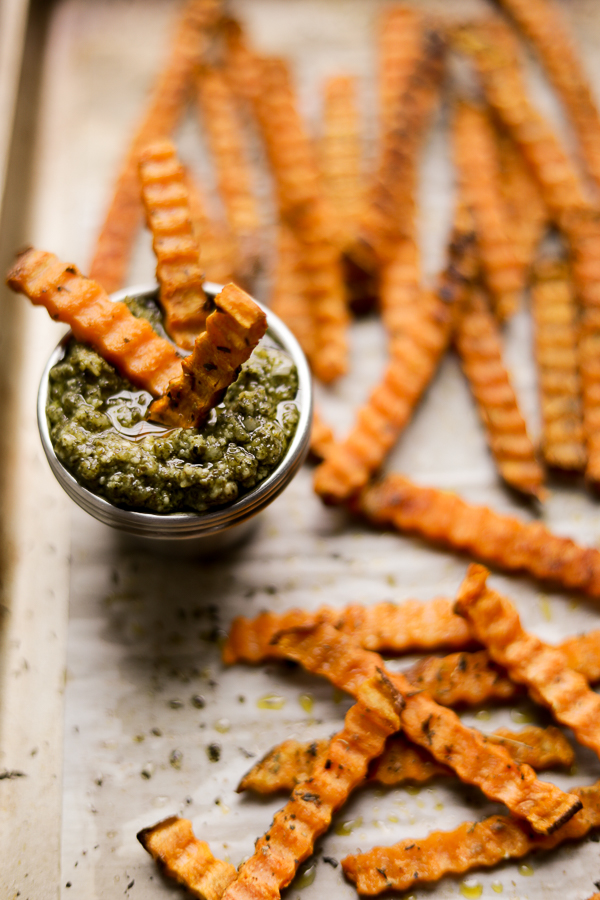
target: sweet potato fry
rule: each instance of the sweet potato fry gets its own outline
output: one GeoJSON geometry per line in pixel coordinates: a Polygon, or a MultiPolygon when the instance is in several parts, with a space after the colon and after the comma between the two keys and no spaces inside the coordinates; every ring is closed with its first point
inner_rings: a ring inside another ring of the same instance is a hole
{"type": "Polygon", "coordinates": [[[427,693],[416,690],[405,674],[385,672],[380,655],[361,649],[351,637],[344,635],[328,623],[311,628],[297,629],[284,632],[274,639],[283,655],[300,663],[310,672],[323,675],[336,686],[354,695],[366,677],[370,677],[380,668],[405,698],[405,706],[401,713],[402,730],[410,740],[428,750],[438,762],[450,766],[463,781],[476,785],[489,797],[505,803],[513,814],[527,819],[534,830],[548,834],[558,828],[581,808],[581,802],[550,784],[538,781],[530,766],[516,764],[504,748],[488,742],[480,732],[464,726],[454,712],[436,703],[427,693]]]}
{"type": "Polygon", "coordinates": [[[428,601],[408,600],[398,604],[388,602],[378,603],[367,607],[355,604],[339,609],[321,607],[311,614],[298,608],[282,614],[263,612],[253,619],[238,617],[233,620],[222,654],[223,662],[230,665],[237,662],[260,663],[277,655],[277,646],[271,642],[278,632],[297,627],[311,626],[320,622],[328,622],[343,632],[352,635],[356,642],[367,649],[391,653],[420,652],[445,647],[466,648],[472,641],[469,628],[464,619],[453,612],[453,601],[441,596],[428,601]]]}
{"type": "Polygon", "coordinates": [[[398,240],[404,236],[404,214],[406,207],[411,208],[414,194],[415,161],[437,102],[445,52],[444,40],[437,31],[424,29],[420,34],[421,50],[409,77],[402,83],[407,85],[402,94],[398,97],[382,142],[382,152],[376,176],[369,191],[360,229],[360,240],[347,252],[351,259],[366,271],[375,270],[393,258],[398,240]]]}
{"type": "Polygon", "coordinates": [[[151,405],[148,417],[169,427],[196,427],[222,398],[227,388],[236,378],[242,363],[248,358],[266,331],[267,323],[265,314],[249,296],[234,284],[229,284],[215,297],[216,310],[206,319],[206,331],[196,340],[193,352],[182,361],[182,375],[170,382],[165,395],[151,405]]]}
{"type": "Polygon", "coordinates": [[[586,451],[582,418],[581,385],[578,367],[577,343],[578,337],[577,308],[567,262],[549,258],[538,261],[535,267],[531,295],[535,334],[535,351],[538,373],[543,428],[542,451],[548,465],[562,470],[581,471],[585,469],[587,455],[586,451]]]}
{"type": "Polygon", "coordinates": [[[390,138],[390,133],[393,127],[393,118],[398,99],[405,94],[414,71],[422,55],[425,26],[424,17],[413,7],[399,4],[395,4],[383,10],[379,22],[378,35],[379,53],[378,92],[379,96],[381,144],[385,144],[390,138]]]}
{"type": "Polygon", "coordinates": [[[324,83],[323,128],[319,146],[319,158],[324,194],[336,219],[335,229],[339,247],[342,251],[355,240],[364,197],[361,162],[360,124],[356,98],[357,88],[356,79],[348,76],[333,76],[324,83]]]}
{"type": "Polygon", "coordinates": [[[534,260],[538,245],[548,227],[549,219],[547,207],[542,198],[541,190],[520,149],[508,134],[495,131],[501,174],[501,188],[507,211],[509,222],[509,232],[512,238],[520,274],[520,290],[524,289],[529,277],[529,272],[534,260]]]}
{"type": "Polygon", "coordinates": [[[441,705],[452,707],[459,706],[477,706],[492,701],[507,701],[519,695],[524,691],[510,679],[505,670],[491,662],[488,652],[484,651],[463,652],[441,657],[426,657],[415,664],[405,673],[412,683],[420,689],[425,690],[441,705]]]}
{"type": "MultiPolygon", "coordinates": [[[[249,790],[262,794],[269,794],[280,790],[291,791],[300,782],[311,776],[315,768],[326,759],[329,749],[329,739],[322,739],[314,742],[285,741],[271,750],[246,774],[237,787],[238,792],[249,790]]],[[[387,786],[396,786],[407,782],[426,783],[435,777],[453,775],[452,770],[436,762],[426,750],[413,744],[400,734],[389,737],[383,753],[371,763],[367,780],[387,786]]],[[[560,766],[572,766],[574,759],[574,753],[569,743],[559,730],[553,727],[547,729],[530,726],[517,733],[502,728],[485,737],[489,740],[504,746],[513,759],[519,763],[525,763],[538,770],[560,766]]]]}
{"type": "Polygon", "coordinates": [[[204,195],[197,180],[187,170],[186,179],[191,216],[195,237],[201,249],[201,261],[206,279],[218,284],[224,284],[233,280],[235,265],[235,247],[233,239],[226,224],[222,222],[211,220],[208,214],[204,195]]]}
{"type": "Polygon", "coordinates": [[[237,243],[236,265],[241,277],[250,275],[257,264],[259,248],[260,217],[257,201],[253,191],[251,171],[245,148],[245,142],[233,93],[224,72],[216,67],[205,65],[200,70],[197,81],[198,108],[215,165],[219,192],[222,199],[228,225],[237,243]]]}
{"type": "Polygon", "coordinates": [[[314,771],[311,777],[297,785],[289,802],[275,817],[269,831],[257,841],[253,855],[240,866],[236,880],[232,882],[223,895],[223,900],[248,900],[268,897],[278,898],[281,890],[291,882],[301,862],[312,853],[315,840],[328,828],[333,814],[345,801],[352,790],[364,780],[369,762],[382,752],[387,737],[398,729],[400,724],[399,714],[403,704],[402,698],[384,674],[378,672],[360,686],[356,703],[347,713],[343,729],[331,739],[328,756],[314,771]]]}
{"type": "Polygon", "coordinates": [[[311,431],[310,446],[310,453],[316,459],[321,461],[326,458],[331,448],[335,442],[335,438],[332,430],[323,418],[319,410],[315,409],[313,413],[313,419],[311,431]]]}
{"type": "Polygon", "coordinates": [[[303,271],[301,246],[294,233],[285,223],[279,222],[277,230],[277,256],[269,304],[274,313],[279,316],[292,331],[310,360],[314,355],[315,345],[312,313],[306,293],[305,277],[303,271]]]}
{"type": "Polygon", "coordinates": [[[169,136],[174,130],[184,109],[192,84],[194,70],[206,50],[209,35],[218,20],[221,5],[220,0],[188,0],[178,24],[169,57],[158,78],[148,104],[125,155],[116,183],[112,200],[97,241],[90,267],[90,277],[98,282],[110,293],[123,286],[136,235],[142,223],[142,209],[138,180],[138,160],[140,149],[155,139],[169,136]]]}
{"type": "Polygon", "coordinates": [[[393,474],[363,491],[357,502],[358,509],[373,523],[392,526],[402,532],[409,532],[456,550],[464,551],[485,562],[510,571],[524,571],[541,580],[561,585],[568,589],[576,589],[593,598],[600,598],[600,551],[594,548],[584,548],[569,539],[555,535],[540,522],[525,522],[514,517],[498,513],[486,507],[472,505],[450,492],[419,486],[402,476],[393,474]]]}
{"type": "MultiPolygon", "coordinates": [[[[422,275],[420,261],[420,253],[415,234],[399,240],[394,256],[390,263],[383,268],[381,274],[379,294],[379,303],[382,317],[386,331],[391,341],[397,336],[401,335],[413,326],[422,300],[426,303],[430,300],[430,295],[422,289],[422,275]]],[[[416,233],[416,222],[413,229],[416,233]]]]}
{"type": "Polygon", "coordinates": [[[52,318],[68,324],[78,340],[89,343],[111,364],[136,385],[159,397],[164,392],[171,380],[177,378],[181,370],[182,360],[171,343],[157,334],[147,320],[135,317],[124,304],[111,302],[103,288],[92,280],[84,277],[74,265],[62,262],[53,254],[30,248],[19,256],[7,276],[7,283],[15,291],[26,294],[33,304],[45,306],[52,318]]]}
{"type": "Polygon", "coordinates": [[[168,333],[178,345],[189,351],[193,348],[196,337],[204,331],[207,316],[212,307],[203,290],[203,276],[200,260],[200,249],[194,234],[185,173],[177,157],[176,148],[171,141],[163,139],[152,143],[141,151],[139,165],[142,198],[147,222],[153,237],[153,246],[157,262],[156,273],[160,288],[159,299],[165,313],[165,326],[168,333]]]}
{"type": "Polygon", "coordinates": [[[531,42],[539,56],[552,82],[563,102],[578,138],[581,156],[589,174],[600,189],[600,116],[577,50],[569,33],[568,22],[557,4],[551,0],[500,0],[501,4],[514,19],[531,42]]]}
{"type": "Polygon", "coordinates": [[[492,298],[494,310],[500,320],[504,320],[514,313],[520,301],[519,292],[522,285],[522,269],[517,256],[510,232],[508,215],[501,189],[500,166],[493,127],[486,111],[482,106],[461,100],[456,106],[453,123],[454,158],[457,169],[459,188],[462,196],[474,219],[483,277],[492,298]]]}
{"type": "Polygon", "coordinates": [[[236,878],[236,870],[233,865],[215,858],[206,843],[194,837],[191,821],[173,816],[152,827],[141,830],[137,835],[139,842],[157,862],[165,874],[185,886],[192,896],[205,900],[220,900],[226,888],[236,878]]]}
{"type": "Polygon", "coordinates": [[[425,838],[404,840],[389,848],[377,847],[367,853],[349,856],[342,860],[342,867],[347,877],[355,883],[360,894],[372,896],[386,890],[404,890],[416,884],[438,880],[447,874],[460,874],[481,867],[489,868],[509,858],[520,858],[533,851],[551,849],[565,842],[582,838],[593,828],[600,826],[600,781],[588,787],[576,788],[572,791],[580,800],[583,807],[579,813],[550,836],[532,835],[525,822],[505,816],[495,815],[477,823],[467,822],[450,832],[434,832],[425,838]]]}
{"type": "Polygon", "coordinates": [[[533,698],[548,707],[558,721],[572,729],[579,742],[589,747],[600,756],[600,696],[590,689],[589,684],[581,674],[568,667],[566,658],[558,648],[550,647],[522,628],[517,611],[508,599],[487,587],[486,580],[489,573],[483,566],[472,564],[457,594],[456,611],[467,618],[478,639],[485,644],[494,661],[505,667],[514,681],[525,685],[533,698]]]}
{"type": "MultiPolygon", "coordinates": [[[[390,361],[380,382],[372,392],[367,402],[358,410],[356,423],[346,439],[331,448],[326,459],[315,472],[314,484],[316,492],[326,503],[339,503],[354,495],[367,484],[371,476],[379,467],[409,421],[415,407],[434,374],[450,340],[453,321],[452,307],[460,304],[473,274],[473,234],[466,230],[462,210],[458,209],[449,249],[449,261],[440,278],[437,293],[422,292],[419,298],[411,288],[407,292],[402,260],[385,267],[382,285],[384,293],[394,293],[394,298],[382,302],[391,332],[390,361]]],[[[404,254],[404,246],[400,244],[400,252],[404,254]]]]}
{"type": "Polygon", "coordinates": [[[487,440],[500,474],[509,486],[524,494],[545,499],[544,472],[539,463],[504,362],[501,338],[496,320],[489,310],[482,295],[476,290],[471,296],[470,302],[465,304],[461,315],[457,316],[454,340],[461,361],[461,365],[477,404],[480,417],[486,431],[487,440]]]}

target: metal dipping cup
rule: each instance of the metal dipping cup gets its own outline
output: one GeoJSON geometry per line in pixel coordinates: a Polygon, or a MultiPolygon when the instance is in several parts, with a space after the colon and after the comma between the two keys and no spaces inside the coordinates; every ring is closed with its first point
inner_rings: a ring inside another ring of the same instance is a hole
{"type": "MultiPolygon", "coordinates": [[[[308,452],[312,415],[312,381],[307,361],[296,339],[284,323],[264,305],[256,301],[268,316],[267,336],[290,355],[297,369],[299,388],[296,400],[300,413],[298,425],[284,458],[273,472],[261,483],[230,504],[204,512],[186,512],[162,514],[133,510],[116,506],[82,486],[57,458],[50,439],[46,413],[50,369],[63,358],[71,333],[67,334],[54,350],[44,370],[39,388],[37,409],[39,430],[44,451],[54,475],[71,499],[95,518],[133,538],[135,543],[159,550],[163,542],[166,553],[181,549],[185,554],[217,551],[235,543],[249,532],[251,520],[282,492],[298,471],[308,452]]],[[[156,298],[158,289],[155,283],[118,291],[110,296],[115,303],[127,297],[156,298]]],[[[213,298],[223,289],[221,285],[208,282],[203,287],[209,297],[213,298]]]]}

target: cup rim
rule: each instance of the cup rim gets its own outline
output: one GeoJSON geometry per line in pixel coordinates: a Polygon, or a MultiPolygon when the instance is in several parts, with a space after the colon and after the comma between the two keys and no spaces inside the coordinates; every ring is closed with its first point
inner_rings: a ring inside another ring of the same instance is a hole
{"type": "MultiPolygon", "coordinates": [[[[119,507],[81,485],[56,456],[50,437],[46,413],[50,370],[63,356],[68,342],[73,335],[70,330],[54,349],[42,373],[37,402],[37,419],[42,445],[51,470],[67,494],[84,510],[102,522],[136,536],[168,540],[199,538],[224,531],[256,515],[278,496],[297,472],[306,457],[309,447],[313,402],[311,373],[305,356],[297,340],[287,326],[262,302],[254,300],[267,315],[267,335],[290,354],[298,373],[298,392],[295,400],[300,413],[296,430],[283,459],[276,468],[264,481],[230,504],[207,512],[152,513],[119,507]]],[[[110,295],[112,302],[118,302],[130,296],[143,297],[157,296],[158,288],[157,283],[147,283],[120,290],[110,295]]],[[[222,285],[206,281],[203,288],[209,296],[214,297],[222,290],[222,285]]]]}

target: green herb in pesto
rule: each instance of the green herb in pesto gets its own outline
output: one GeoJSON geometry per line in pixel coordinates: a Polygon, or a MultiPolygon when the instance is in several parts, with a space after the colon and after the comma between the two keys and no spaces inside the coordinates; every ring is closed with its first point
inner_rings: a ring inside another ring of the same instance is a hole
{"type": "MultiPolygon", "coordinates": [[[[51,439],[57,456],[81,484],[118,506],[163,513],[190,510],[201,512],[230,502],[265,479],[282,460],[298,423],[299,413],[294,401],[298,387],[296,370],[287,352],[261,343],[243,366],[238,380],[230,386],[222,403],[217,406],[201,429],[166,429],[145,421],[145,415],[152,398],[147,392],[135,388],[89,347],[72,340],[63,360],[51,369],[47,414],[51,439]]],[[[148,316],[149,309],[135,310],[135,314],[148,316]]]]}

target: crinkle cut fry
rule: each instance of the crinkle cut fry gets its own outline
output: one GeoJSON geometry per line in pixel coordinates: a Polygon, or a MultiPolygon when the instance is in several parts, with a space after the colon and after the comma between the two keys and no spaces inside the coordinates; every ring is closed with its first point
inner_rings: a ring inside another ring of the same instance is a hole
{"type": "Polygon", "coordinates": [[[263,612],[251,620],[242,616],[234,618],[222,654],[223,662],[229,665],[237,662],[260,663],[278,656],[277,645],[272,643],[273,638],[281,631],[296,627],[311,626],[320,622],[329,622],[341,631],[352,635],[357,642],[367,649],[394,653],[426,651],[443,647],[466,648],[473,642],[467,622],[453,612],[453,601],[447,598],[437,597],[428,601],[408,600],[401,603],[382,602],[367,606],[352,604],[340,609],[324,606],[313,612],[295,609],[282,614],[263,612]]]}
{"type": "Polygon", "coordinates": [[[211,220],[208,215],[204,194],[197,180],[187,170],[186,179],[191,217],[196,238],[201,248],[201,259],[206,279],[219,284],[224,284],[233,280],[235,253],[235,248],[232,236],[225,222],[211,220]]]}
{"type": "Polygon", "coordinates": [[[257,200],[253,192],[251,170],[245,149],[245,141],[234,96],[224,72],[213,66],[202,66],[197,79],[197,94],[199,110],[215,165],[219,190],[230,229],[236,239],[238,258],[243,261],[237,265],[243,275],[252,271],[257,262],[260,221],[257,200]]]}
{"type": "Polygon", "coordinates": [[[393,258],[398,240],[405,235],[404,228],[405,212],[412,209],[414,186],[414,164],[436,105],[442,76],[445,47],[444,39],[437,31],[424,29],[421,34],[422,49],[406,82],[404,91],[396,100],[394,111],[390,118],[390,125],[383,137],[381,157],[376,175],[369,191],[360,228],[360,239],[347,253],[359,267],[369,271],[378,268],[393,258]]]}
{"type": "Polygon", "coordinates": [[[425,22],[423,16],[413,8],[400,4],[395,4],[382,10],[379,23],[378,33],[379,55],[378,87],[381,127],[381,145],[390,139],[396,104],[407,88],[409,80],[423,52],[423,41],[425,22]]]}
{"type": "Polygon", "coordinates": [[[319,147],[319,157],[324,193],[337,221],[336,230],[339,247],[342,251],[355,240],[362,207],[364,190],[361,169],[361,133],[356,94],[357,90],[356,78],[348,76],[333,76],[326,80],[323,90],[323,129],[319,147]]]}
{"type": "Polygon", "coordinates": [[[140,149],[156,138],[169,136],[175,128],[183,111],[192,83],[194,69],[202,57],[207,45],[207,33],[217,22],[221,5],[220,0],[188,0],[177,27],[170,55],[156,82],[152,95],[127,151],[115,185],[113,197],[97,241],[90,267],[90,277],[100,283],[110,293],[123,286],[130,257],[137,232],[142,223],[142,205],[140,199],[138,179],[138,158],[140,149]]]}
{"type": "Polygon", "coordinates": [[[337,687],[354,695],[366,677],[372,677],[374,671],[381,668],[405,698],[405,706],[401,714],[402,729],[408,738],[429,751],[438,762],[450,766],[463,781],[477,785],[488,797],[504,802],[512,814],[525,818],[537,832],[550,833],[558,828],[581,808],[580,802],[572,796],[564,793],[551,784],[539,781],[530,766],[516,764],[503,747],[492,744],[478,731],[465,727],[453,711],[437,704],[427,693],[420,691],[403,674],[384,671],[380,655],[362,649],[350,638],[326,623],[315,627],[286,631],[274,639],[283,655],[300,663],[308,671],[324,676],[337,687]]]}
{"type": "Polygon", "coordinates": [[[156,274],[159,285],[159,299],[165,313],[165,327],[172,339],[180,346],[189,351],[193,348],[196,337],[204,331],[207,315],[212,307],[203,290],[203,274],[200,262],[200,250],[193,228],[187,183],[185,172],[178,159],[175,146],[170,140],[162,139],[150,144],[140,152],[139,168],[141,191],[147,222],[153,237],[153,247],[157,262],[156,274]]]}
{"type": "Polygon", "coordinates": [[[277,227],[277,258],[273,275],[269,305],[275,314],[281,318],[294,334],[308,358],[312,358],[315,351],[315,340],[312,313],[306,294],[305,277],[303,271],[301,245],[290,227],[280,221],[277,227]]]}
{"type": "Polygon", "coordinates": [[[578,367],[577,344],[578,340],[577,307],[568,264],[556,258],[545,258],[535,264],[531,296],[534,325],[535,353],[537,365],[542,417],[542,452],[548,465],[562,470],[581,471],[585,469],[587,457],[582,417],[581,382],[578,367]]]}
{"type": "Polygon", "coordinates": [[[106,361],[115,366],[119,372],[137,386],[158,397],[165,391],[170,381],[178,376],[182,369],[181,358],[171,343],[157,334],[147,320],[135,317],[124,304],[111,302],[105,290],[94,281],[83,276],[75,265],[62,262],[53,254],[29,248],[19,256],[7,275],[7,283],[13,290],[23,293],[36,305],[43,305],[53,319],[69,324],[76,339],[92,345],[106,361]]]}
{"type": "MultiPolygon", "coordinates": [[[[261,794],[267,794],[282,790],[291,792],[298,783],[311,776],[316,766],[328,758],[329,739],[310,742],[288,740],[276,746],[251,768],[238,785],[237,792],[251,790],[261,794]]],[[[401,733],[390,737],[381,756],[372,762],[368,774],[368,780],[387,786],[394,786],[409,782],[414,783],[425,783],[438,776],[453,775],[452,770],[436,762],[427,751],[408,741],[401,733]]],[[[529,726],[519,733],[502,728],[485,737],[489,740],[501,744],[518,763],[526,763],[537,770],[559,766],[571,766],[574,760],[573,749],[560,731],[553,727],[547,729],[534,726],[529,726]]]]}
{"type": "Polygon", "coordinates": [[[507,571],[524,571],[543,581],[558,584],[568,589],[576,589],[593,598],[600,598],[600,551],[594,548],[584,548],[569,539],[555,535],[540,522],[524,522],[514,517],[498,513],[487,507],[470,504],[453,493],[418,485],[401,475],[393,474],[365,489],[357,500],[357,509],[374,524],[392,526],[399,531],[415,534],[425,539],[469,554],[473,557],[507,571]]]}
{"type": "Polygon", "coordinates": [[[510,231],[508,213],[502,193],[500,167],[493,126],[484,107],[467,101],[461,101],[456,104],[453,123],[454,156],[461,194],[474,219],[483,276],[492,298],[494,310],[500,320],[504,320],[515,312],[519,302],[519,292],[522,285],[522,272],[510,231]]]}
{"type": "Polygon", "coordinates": [[[190,820],[173,816],[139,832],[137,838],[144,848],[157,862],[164,873],[186,887],[190,894],[202,900],[221,900],[222,894],[236,876],[236,870],[233,865],[215,858],[206,843],[195,838],[190,820]]]}
{"type": "Polygon", "coordinates": [[[225,891],[223,900],[260,900],[279,897],[281,889],[291,882],[301,862],[313,852],[314,842],[329,826],[333,813],[340,808],[354,788],[364,780],[369,762],[382,752],[387,737],[399,729],[400,723],[399,714],[403,705],[403,699],[383,672],[375,672],[373,676],[363,683],[357,693],[357,702],[346,715],[343,729],[331,739],[328,756],[315,770],[311,777],[296,787],[289,802],[275,816],[269,831],[257,841],[253,855],[240,866],[236,880],[225,891]]]}
{"type": "Polygon", "coordinates": [[[261,338],[266,333],[267,323],[265,314],[247,294],[234,284],[227,284],[215,299],[216,310],[208,316],[204,333],[196,340],[193,352],[182,361],[182,375],[170,382],[165,395],[151,405],[148,417],[169,427],[196,427],[223,397],[228,387],[238,376],[240,367],[249,357],[261,338]]]}
{"type": "Polygon", "coordinates": [[[550,0],[500,0],[501,4],[514,19],[534,46],[553,84],[563,101],[578,138],[580,153],[586,168],[598,188],[600,187],[600,116],[581,62],[581,57],[569,33],[568,23],[557,3],[550,0]]]}
{"type": "MultiPolygon", "coordinates": [[[[415,407],[432,378],[449,343],[453,324],[452,307],[460,306],[475,272],[473,237],[470,219],[460,204],[456,210],[454,227],[449,245],[449,261],[439,280],[437,292],[422,292],[419,297],[414,290],[406,291],[405,273],[401,264],[392,263],[384,268],[382,286],[384,294],[395,297],[382,300],[387,327],[393,328],[390,334],[390,361],[379,384],[372,392],[367,402],[358,410],[356,423],[346,439],[333,445],[324,461],[315,472],[314,483],[316,492],[327,503],[341,503],[363,488],[382,464],[386,456],[410,420],[415,407]]],[[[404,253],[404,245],[399,245],[400,252],[404,253]]]]}
{"type": "Polygon", "coordinates": [[[509,486],[522,493],[542,500],[545,496],[544,481],[544,472],[539,463],[503,359],[502,342],[498,325],[480,292],[475,290],[456,319],[454,342],[460,358],[461,365],[477,404],[480,417],[486,431],[487,440],[500,474],[509,486]]]}
{"type": "Polygon", "coordinates": [[[311,429],[310,446],[310,450],[311,456],[318,460],[322,460],[326,458],[335,441],[334,433],[322,416],[318,408],[313,411],[313,420],[311,429]]]}
{"type": "Polygon", "coordinates": [[[474,652],[461,652],[441,657],[426,657],[416,663],[405,673],[416,687],[426,691],[441,705],[452,707],[463,706],[479,706],[488,702],[506,702],[520,696],[523,692],[522,688],[511,681],[504,670],[493,663],[485,649],[474,652]]]}
{"type": "Polygon", "coordinates": [[[566,658],[558,648],[548,646],[538,638],[523,629],[516,609],[508,599],[487,587],[486,581],[489,573],[483,566],[472,564],[457,594],[456,611],[467,618],[479,640],[484,643],[494,661],[505,667],[514,681],[525,685],[533,698],[548,707],[559,722],[572,729],[579,742],[593,750],[600,758],[600,696],[590,689],[588,682],[581,674],[568,667],[566,658]]]}
{"type": "Polygon", "coordinates": [[[572,790],[582,803],[581,811],[550,836],[533,835],[526,823],[507,816],[494,815],[478,823],[467,822],[450,832],[434,832],[422,839],[406,839],[391,847],[377,847],[366,853],[349,856],[342,860],[342,867],[347,877],[354,882],[360,895],[372,896],[389,889],[404,890],[416,884],[436,881],[448,874],[461,874],[476,868],[489,868],[509,858],[520,858],[533,851],[548,850],[568,841],[581,839],[593,828],[600,826],[600,781],[593,785],[572,790]]]}

